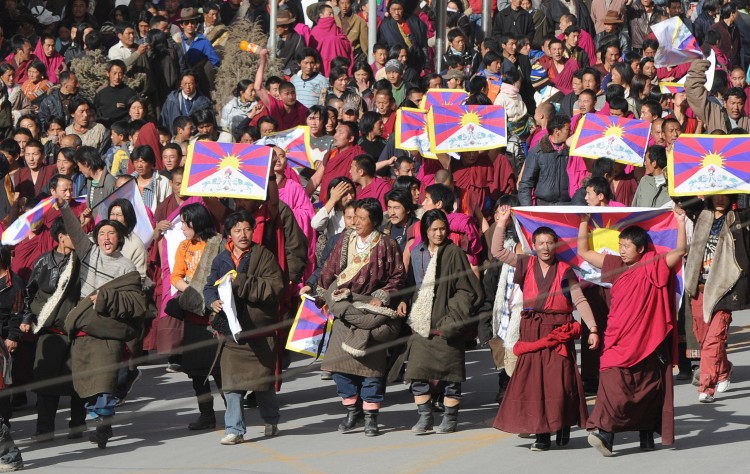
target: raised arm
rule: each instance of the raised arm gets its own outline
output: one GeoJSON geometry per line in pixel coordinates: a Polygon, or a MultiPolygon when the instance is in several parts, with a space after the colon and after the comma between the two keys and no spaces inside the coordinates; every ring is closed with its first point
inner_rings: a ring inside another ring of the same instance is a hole
{"type": "Polygon", "coordinates": [[[268,50],[264,48],[259,54],[260,58],[254,84],[254,89],[259,100],[263,103],[266,108],[270,108],[270,96],[268,92],[264,87],[264,77],[268,54],[268,50]]]}
{"type": "Polygon", "coordinates": [[[83,260],[90,250],[93,244],[86,233],[84,231],[78,218],[77,218],[68,204],[65,200],[58,200],[57,205],[60,210],[64,222],[65,228],[73,242],[77,256],[82,260],[83,260]]]}
{"type": "Polygon", "coordinates": [[[603,267],[605,256],[589,248],[588,240],[589,234],[589,226],[590,214],[585,214],[581,216],[581,222],[579,226],[579,230],[577,242],[578,252],[579,256],[592,265],[600,269],[603,267]]]}
{"type": "Polygon", "coordinates": [[[686,218],[684,210],[675,208],[674,212],[677,220],[678,228],[677,243],[676,248],[668,253],[665,258],[666,263],[669,268],[673,268],[681,262],[687,250],[686,225],[686,218]]]}
{"type": "Polygon", "coordinates": [[[497,225],[493,234],[491,246],[491,253],[493,257],[509,265],[515,266],[517,260],[516,253],[511,249],[506,249],[504,246],[505,236],[506,230],[511,220],[511,211],[509,206],[501,206],[496,213],[496,219],[497,225]]]}

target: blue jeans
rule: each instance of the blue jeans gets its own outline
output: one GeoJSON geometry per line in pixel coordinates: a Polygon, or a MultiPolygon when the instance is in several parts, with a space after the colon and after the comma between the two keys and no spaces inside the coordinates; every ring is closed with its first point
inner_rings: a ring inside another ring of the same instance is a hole
{"type": "Polygon", "coordinates": [[[482,28],[482,20],[483,16],[481,13],[477,14],[478,13],[473,13],[468,17],[472,28],[475,40],[475,43],[479,42],[484,39],[484,35],[485,33],[482,28]]]}
{"type": "Polygon", "coordinates": [[[93,420],[100,416],[104,417],[113,416],[115,413],[115,408],[118,400],[113,394],[101,393],[94,400],[92,404],[91,400],[84,405],[89,415],[93,420]]]}
{"type": "Polygon", "coordinates": [[[413,380],[410,386],[410,390],[414,396],[430,395],[443,392],[446,398],[450,398],[460,400],[462,397],[462,392],[461,390],[462,386],[460,382],[451,382],[439,381],[436,386],[431,385],[429,381],[425,380],[413,380]]]}
{"type": "MultiPolygon", "coordinates": [[[[244,420],[244,414],[243,399],[245,395],[246,391],[229,391],[224,393],[227,407],[225,414],[225,434],[235,434],[243,437],[246,432],[246,428],[244,420]]],[[[280,418],[279,411],[279,405],[274,389],[266,391],[257,391],[255,392],[260,414],[265,424],[278,424],[280,418]]]]}
{"type": "Polygon", "coordinates": [[[333,378],[336,384],[338,395],[343,399],[344,405],[350,405],[355,403],[358,397],[362,399],[365,409],[378,409],[380,404],[384,399],[385,386],[384,379],[380,377],[363,377],[350,374],[334,373],[333,378]]]}

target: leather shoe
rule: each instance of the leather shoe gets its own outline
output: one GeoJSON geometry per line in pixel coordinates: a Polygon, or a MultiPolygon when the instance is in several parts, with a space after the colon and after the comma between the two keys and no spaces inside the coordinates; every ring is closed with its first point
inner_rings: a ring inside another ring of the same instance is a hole
{"type": "Polygon", "coordinates": [[[550,433],[543,433],[538,435],[537,433],[535,442],[530,446],[530,450],[538,452],[543,451],[548,451],[551,447],[551,437],[550,433]]]}
{"type": "Polygon", "coordinates": [[[643,430],[639,432],[640,438],[640,449],[644,451],[651,451],[655,450],[654,432],[650,430],[643,430]]]}
{"type": "Polygon", "coordinates": [[[608,457],[612,456],[614,434],[600,429],[589,433],[588,437],[588,441],[590,445],[598,450],[603,456],[608,457]]]}

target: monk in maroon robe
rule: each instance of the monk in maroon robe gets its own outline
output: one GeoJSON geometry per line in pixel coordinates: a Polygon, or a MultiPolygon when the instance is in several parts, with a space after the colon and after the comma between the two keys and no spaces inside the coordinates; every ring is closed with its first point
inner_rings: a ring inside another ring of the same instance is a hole
{"type": "Polygon", "coordinates": [[[325,205],[328,195],[328,186],[331,180],[337,177],[349,177],[353,157],[367,153],[358,145],[356,145],[358,138],[357,126],[352,122],[341,122],[337,127],[333,140],[334,149],[332,149],[328,157],[324,159],[324,163],[318,169],[311,179],[306,190],[308,195],[312,195],[313,192],[318,185],[320,186],[320,199],[325,205]]]}
{"type": "Polygon", "coordinates": [[[474,151],[461,153],[461,160],[451,159],[450,166],[457,193],[458,203],[459,205],[457,211],[473,217],[477,211],[481,211],[485,201],[489,195],[494,173],[493,164],[488,155],[474,151]]]}
{"type": "Polygon", "coordinates": [[[636,226],[627,227],[620,234],[620,256],[598,254],[589,248],[589,216],[582,216],[578,237],[578,254],[592,265],[602,269],[602,280],[611,284],[611,305],[600,363],[600,376],[596,404],[587,424],[589,444],[606,456],[611,456],[615,432],[639,431],[641,450],[654,450],[654,432],[661,432],[663,445],[671,445],[674,441],[674,419],[672,373],[673,361],[677,361],[677,343],[676,314],[672,268],[681,263],[686,247],[684,210],[675,210],[678,224],[677,249],[665,254],[658,254],[648,250],[649,240],[645,230],[636,226]]]}
{"type": "MultiPolygon", "coordinates": [[[[571,425],[586,426],[587,408],[581,379],[577,368],[573,337],[558,340],[556,345],[540,344],[533,350],[519,355],[516,368],[507,389],[493,426],[507,432],[536,434],[536,440],[531,446],[531,451],[547,451],[551,446],[551,432],[557,432],[557,444],[563,446],[568,443],[571,425]]],[[[532,347],[539,341],[547,342],[551,333],[574,326],[573,311],[576,307],[591,330],[588,342],[593,349],[599,345],[599,338],[592,312],[578,284],[577,278],[568,264],[557,260],[555,254],[558,238],[552,229],[543,226],[533,233],[532,241],[536,256],[518,255],[503,246],[505,231],[510,221],[510,208],[503,205],[492,242],[492,253],[495,258],[516,267],[514,280],[523,289],[523,308],[520,326],[520,342],[532,347]]]]}

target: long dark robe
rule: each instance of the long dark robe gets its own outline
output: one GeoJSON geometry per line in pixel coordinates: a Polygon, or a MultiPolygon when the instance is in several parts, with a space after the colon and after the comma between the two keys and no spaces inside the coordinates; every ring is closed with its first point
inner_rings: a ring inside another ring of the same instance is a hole
{"type": "MultiPolygon", "coordinates": [[[[493,426],[503,431],[515,433],[550,433],[575,425],[586,426],[587,411],[583,387],[576,363],[574,341],[568,341],[566,357],[553,349],[545,349],[520,355],[513,375],[507,389],[493,426]]],[[[520,342],[533,342],[543,338],[555,329],[565,324],[574,322],[571,304],[564,294],[565,282],[569,281],[571,268],[561,262],[555,262],[544,277],[536,257],[519,257],[514,280],[522,285],[524,293],[524,308],[520,328],[520,342]]]]}

